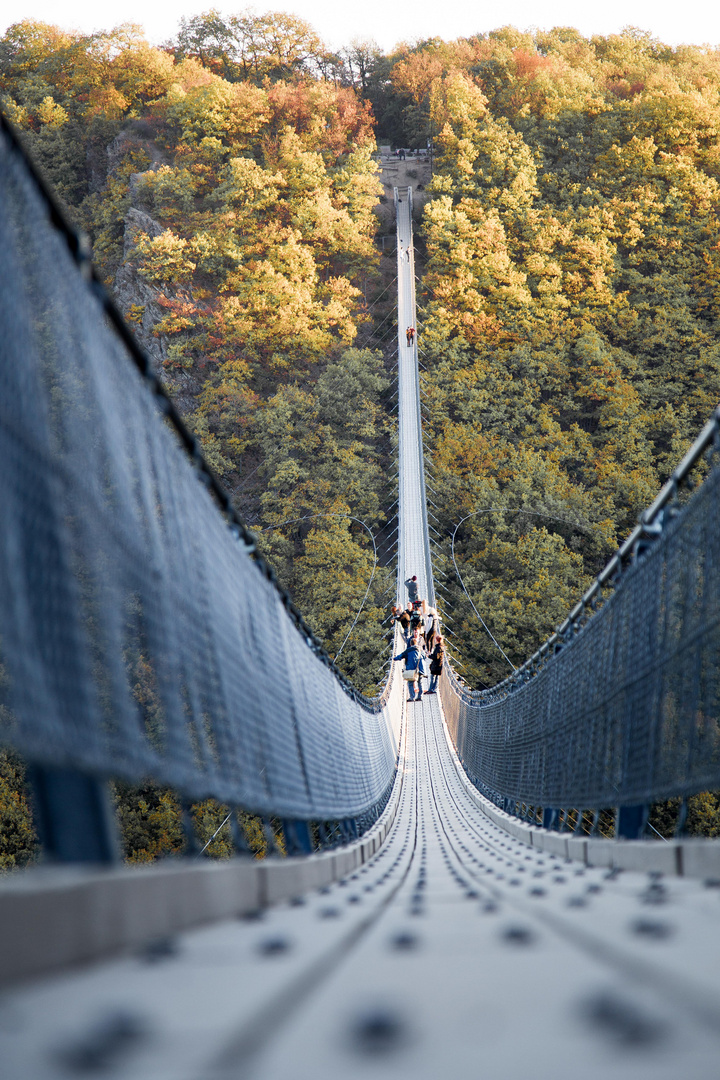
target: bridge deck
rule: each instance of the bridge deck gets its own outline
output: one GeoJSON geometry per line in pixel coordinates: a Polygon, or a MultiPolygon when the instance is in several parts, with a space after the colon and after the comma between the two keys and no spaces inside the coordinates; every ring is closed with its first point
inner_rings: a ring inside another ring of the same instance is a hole
{"type": "Polygon", "coordinates": [[[279,1078],[430,1077],[464,1075],[552,1078],[716,1078],[720,998],[717,948],[718,890],[696,882],[586,868],[529,849],[486,820],[462,784],[444,729],[437,697],[407,708],[399,775],[399,808],[391,834],[379,853],[348,879],[263,912],[261,918],[230,921],[180,936],[166,947],[42,981],[16,992],[0,1006],[0,1044],[4,1075],[29,1080],[110,1069],[117,1078],[210,1080],[233,1077],[279,1078]]]}

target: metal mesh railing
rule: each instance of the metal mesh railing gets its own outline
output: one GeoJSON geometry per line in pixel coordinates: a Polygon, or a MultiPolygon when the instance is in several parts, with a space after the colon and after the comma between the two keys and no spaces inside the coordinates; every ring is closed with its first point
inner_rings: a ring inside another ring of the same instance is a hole
{"type": "Polygon", "coordinates": [[[0,742],[14,746],[32,762],[136,781],[151,778],[195,799],[211,796],[258,813],[294,819],[357,819],[381,805],[395,772],[396,742],[387,702],[398,688],[389,683],[381,699],[365,700],[339,674],[261,561],[252,554],[253,545],[142,357],[137,352],[72,236],[59,226],[57,206],[34,178],[9,129],[0,129],[0,461],[0,742]]]}
{"type": "Polygon", "coordinates": [[[463,764],[476,785],[488,795],[512,801],[516,806],[593,808],[637,805],[720,787],[720,531],[717,526],[720,503],[720,469],[717,465],[718,416],[707,426],[685,468],[679,468],[643,521],[557,634],[516,674],[492,691],[469,692],[448,668],[444,674],[443,701],[448,724],[463,764]],[[674,500],[678,484],[706,449],[714,465],[705,482],[681,510],[674,500]],[[611,592],[596,612],[591,611],[603,588],[611,592]]]}

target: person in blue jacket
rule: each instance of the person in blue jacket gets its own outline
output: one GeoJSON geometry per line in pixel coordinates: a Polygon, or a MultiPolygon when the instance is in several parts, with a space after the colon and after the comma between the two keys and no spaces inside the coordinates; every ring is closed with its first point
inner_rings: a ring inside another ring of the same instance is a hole
{"type": "Polygon", "coordinates": [[[422,670],[426,663],[419,634],[415,633],[404,651],[400,654],[394,657],[395,661],[405,660],[406,680],[408,684],[408,701],[420,700],[422,696],[422,675],[426,673],[422,670]]]}

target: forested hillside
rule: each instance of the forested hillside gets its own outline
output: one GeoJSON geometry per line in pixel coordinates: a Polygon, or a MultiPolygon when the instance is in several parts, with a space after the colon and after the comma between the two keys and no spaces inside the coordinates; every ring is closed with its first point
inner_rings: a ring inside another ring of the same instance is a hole
{"type": "MultiPolygon", "coordinates": [[[[631,527],[720,399],[720,53],[693,47],[669,48],[638,31],[588,40],[570,28],[527,34],[508,28],[449,43],[436,39],[386,53],[360,41],[333,55],[308,25],[292,16],[207,13],[183,22],[178,37],[157,50],[132,26],[88,37],[25,21],[0,38],[0,96],[36,159],[93,241],[95,260],[248,524],[259,531],[281,578],[333,654],[339,648],[367,586],[374,559],[362,522],[379,534],[392,501],[391,467],[392,263],[377,252],[375,143],[434,148],[433,181],[417,231],[421,348],[434,499],[444,546],[458,523],[455,553],[469,593],[506,654],[517,665],[551,632],[631,527]]],[[[504,677],[511,668],[478,624],[446,560],[447,621],[469,682],[477,687],[504,677]]],[[[364,689],[371,689],[382,665],[384,602],[391,570],[379,570],[366,608],[339,661],[364,689]]]]}
{"type": "MultiPolygon", "coordinates": [[[[555,627],[619,542],[623,540],[720,399],[720,141],[720,55],[689,48],[672,51],[638,33],[588,41],[571,29],[532,36],[505,30],[471,42],[432,43],[401,61],[396,76],[435,136],[438,153],[433,194],[421,227],[427,246],[423,335],[437,496],[446,533],[465,515],[495,506],[513,511],[477,514],[460,528],[456,550],[468,590],[509,657],[518,665],[555,627]]],[[[465,607],[459,626],[472,682],[493,682],[511,670],[465,607]]]]}

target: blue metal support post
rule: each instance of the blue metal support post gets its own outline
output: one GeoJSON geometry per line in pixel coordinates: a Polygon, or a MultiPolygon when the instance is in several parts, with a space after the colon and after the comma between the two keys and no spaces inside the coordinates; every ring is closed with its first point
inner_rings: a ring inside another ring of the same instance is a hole
{"type": "Polygon", "coordinates": [[[50,861],[108,864],[118,861],[119,855],[115,823],[106,783],[102,780],[70,769],[41,766],[29,766],[28,777],[32,789],[36,826],[45,857],[50,861]]]}

